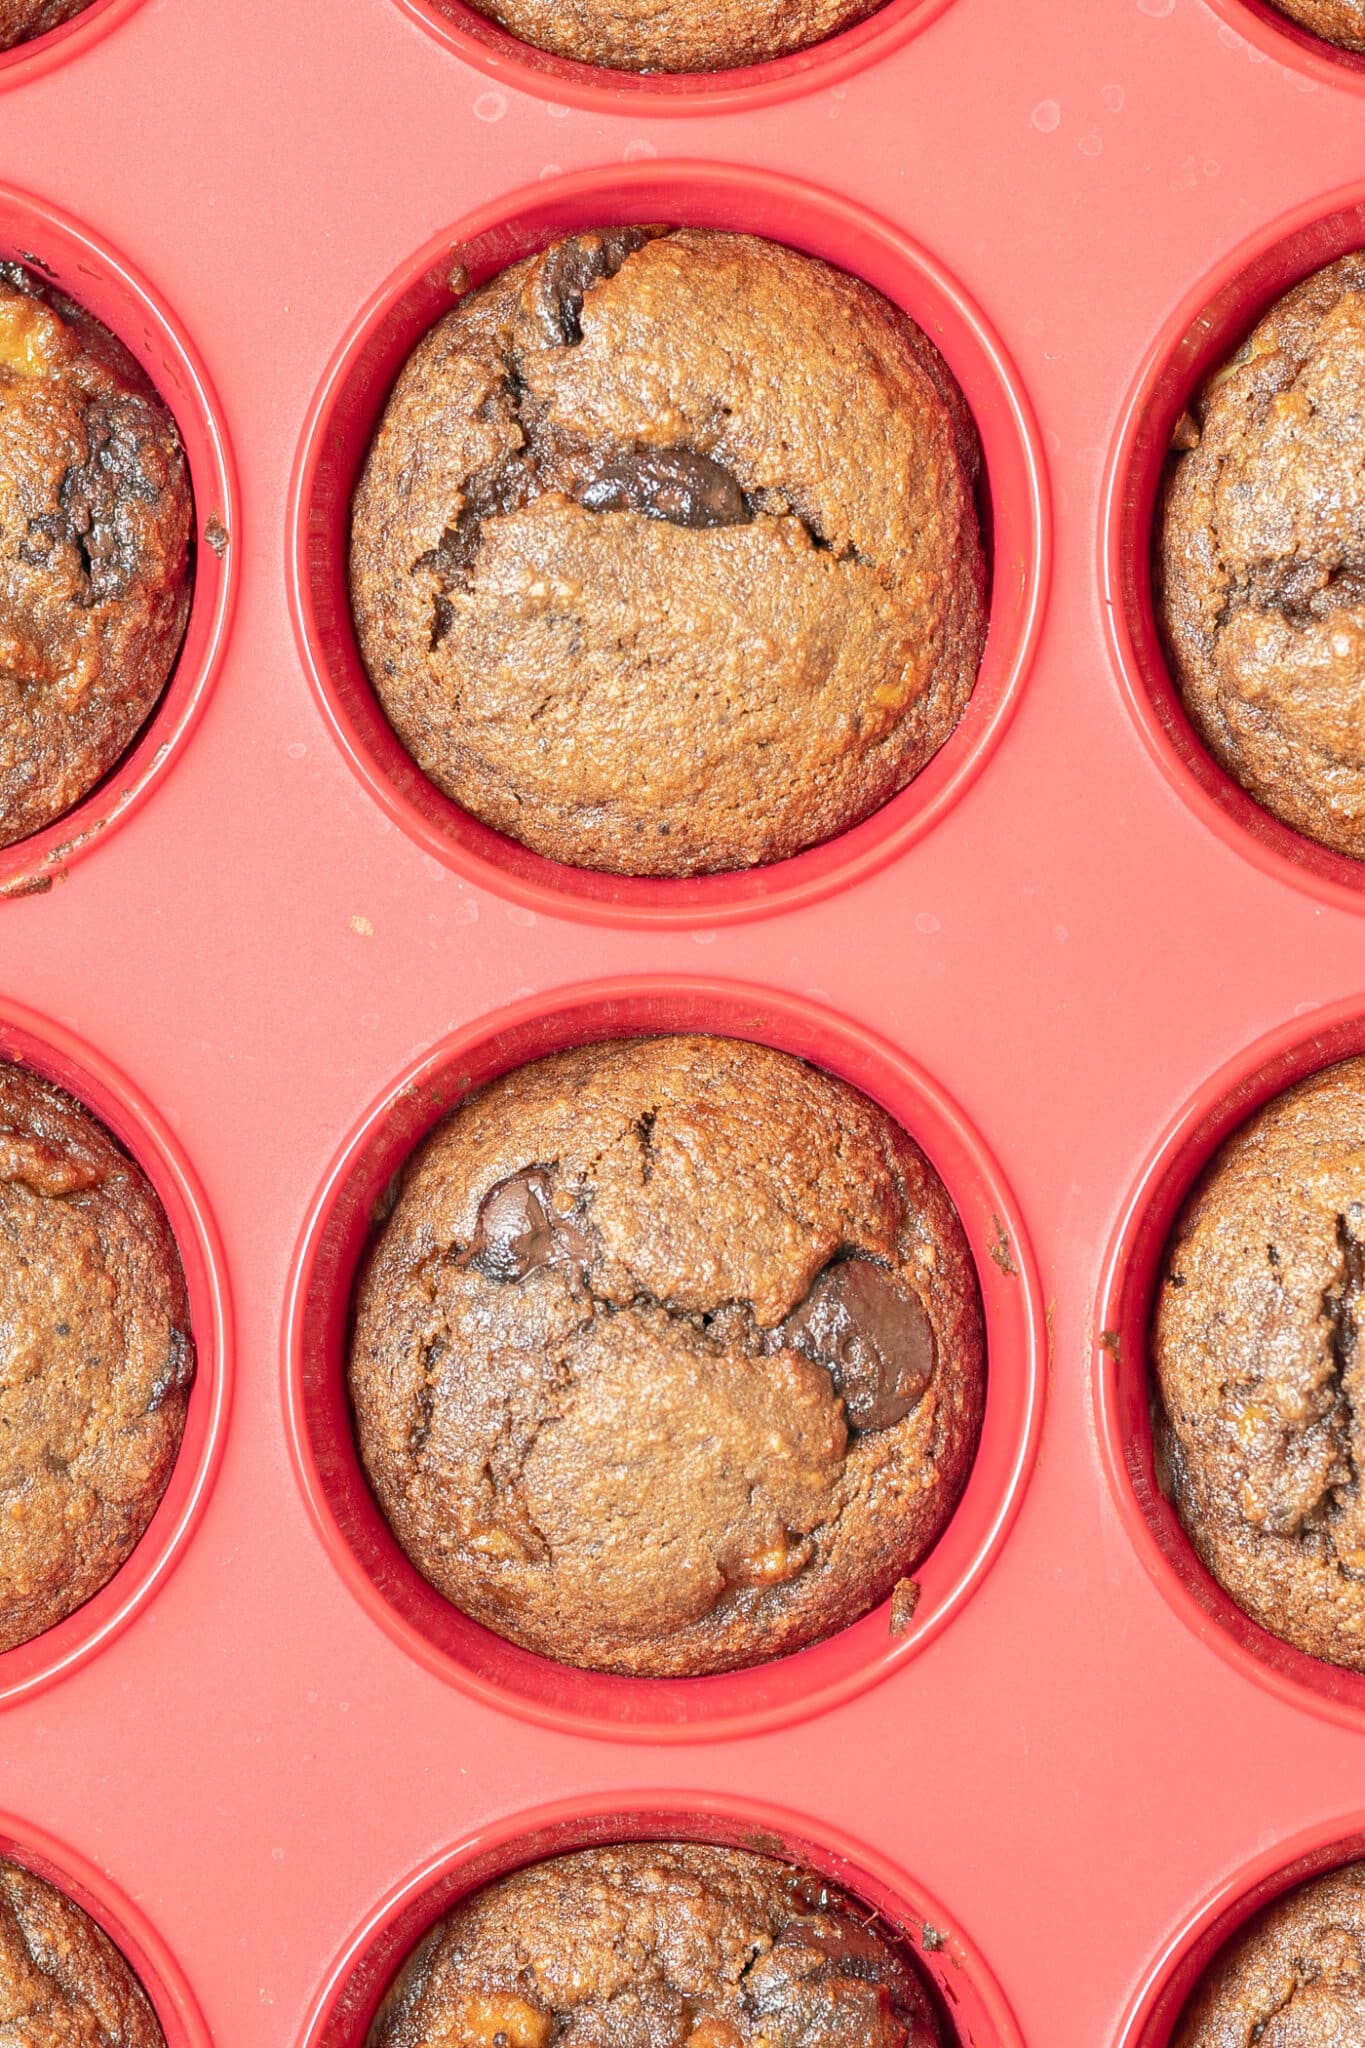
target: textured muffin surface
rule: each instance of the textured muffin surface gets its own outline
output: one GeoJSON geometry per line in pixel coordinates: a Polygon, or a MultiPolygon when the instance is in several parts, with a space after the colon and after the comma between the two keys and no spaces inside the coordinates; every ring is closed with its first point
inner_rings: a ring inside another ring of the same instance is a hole
{"type": "Polygon", "coordinates": [[[556,56],[620,71],[707,72],[761,63],[808,47],[871,16],[885,0],[473,0],[476,6],[519,38],[556,56]]]}
{"type": "Polygon", "coordinates": [[[164,2036],[149,2001],[126,1959],[93,1920],[66,1895],[12,1862],[0,1861],[0,2036],[16,2048],[163,2048],[164,2036]]]}
{"type": "Polygon", "coordinates": [[[1274,1100],[1228,1143],[1194,1192],[1169,1247],[1155,1325],[1155,1362],[1164,1411],[1160,1431],[1176,1511],[1207,1568],[1255,1622],[1312,1655],[1365,1671],[1365,1292],[1365,1060],[1354,1059],[1322,1071],[1274,1100]]]}
{"type": "Polygon", "coordinates": [[[438,787],[486,823],[563,863],[637,875],[676,875],[766,863],[828,838],[877,808],[915,776],[953,731],[974,685],[985,629],[984,571],[972,491],[979,453],[964,402],[937,352],[907,317],[862,283],[788,249],[750,237],[689,230],[620,229],[574,237],[501,274],[435,325],[403,367],[370,453],[353,508],[350,589],[361,648],[374,688],[399,738],[438,787]]]}
{"type": "Polygon", "coordinates": [[[1171,2048],[1248,2048],[1358,2048],[1365,2035],[1365,1866],[1356,1863],[1304,1884],[1270,1904],[1217,1956],[1204,1975],[1177,2027],[1171,2048]]]}
{"type": "Polygon", "coordinates": [[[983,1398],[984,1350],[976,1275],[957,1213],[932,1168],[892,1119],[833,1078],[769,1049],[714,1038],[679,1037],[594,1045],[515,1071],[463,1105],[415,1155],[360,1281],[349,1376],[363,1460],[382,1509],[409,1558],[444,1595],[487,1626],[535,1651],[579,1666],[657,1676],[725,1670],[793,1650],[855,1620],[912,1570],[952,1513],[974,1454],[983,1398]]]}
{"type": "Polygon", "coordinates": [[[1360,461],[1360,419],[1365,406],[1365,254],[1352,253],[1315,274],[1273,306],[1232,361],[1210,379],[1177,435],[1196,444],[1178,456],[1167,491],[1157,566],[1160,610],[1186,709],[1215,758],[1259,803],[1299,832],[1351,857],[1365,858],[1365,468],[1360,461]]]}
{"type": "Polygon", "coordinates": [[[75,18],[91,4],[91,0],[0,0],[0,50],[8,49],[54,29],[75,18]]]}
{"type": "Polygon", "coordinates": [[[91,316],[14,265],[0,264],[0,847],[18,841],[54,822],[88,794],[130,746],[153,709],[176,661],[189,611],[192,502],[185,461],[174,421],[135,361],[91,316]]]}
{"type": "Polygon", "coordinates": [[[1307,28],[1323,39],[1345,49],[1358,52],[1365,51],[1365,4],[1360,0],[1272,0],[1278,11],[1307,28]]]}
{"type": "Polygon", "coordinates": [[[391,1988],[368,2036],[367,2048],[423,2048],[435,2040],[477,2048],[736,2048],[938,2048],[942,2037],[916,1966],[874,1916],[814,1876],[747,1851],[686,1844],[635,1843],[562,1856],[516,1873],[468,1899],[422,1941],[391,1988]]]}
{"type": "Polygon", "coordinates": [[[194,1363],[184,1278],[169,1224],[147,1179],[98,1122],[70,1098],[18,1067],[0,1063],[0,1529],[0,1651],[27,1641],[78,1608],[109,1580],[140,1539],[167,1485],[181,1439],[194,1363]]]}

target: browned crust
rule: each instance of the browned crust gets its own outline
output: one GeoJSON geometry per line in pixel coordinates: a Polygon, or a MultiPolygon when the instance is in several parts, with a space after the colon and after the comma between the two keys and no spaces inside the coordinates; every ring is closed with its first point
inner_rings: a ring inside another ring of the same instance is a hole
{"type": "Polygon", "coordinates": [[[1259,1913],[1214,1960],[1197,1987],[1173,2036],[1173,2048],[1239,2048],[1264,2039],[1276,2048],[1355,2048],[1365,2029],[1365,1867],[1357,1862],[1295,1888],[1259,1913]]]}
{"type": "Polygon", "coordinates": [[[125,1957],[88,1915],[63,1893],[12,1862],[0,1861],[0,2031],[26,2048],[164,2048],[164,2037],[152,2006],[125,1957]]]}

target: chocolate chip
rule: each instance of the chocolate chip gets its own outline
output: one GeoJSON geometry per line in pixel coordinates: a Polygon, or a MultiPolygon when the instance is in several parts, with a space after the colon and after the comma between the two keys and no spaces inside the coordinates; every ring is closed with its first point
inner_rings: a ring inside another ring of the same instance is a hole
{"type": "Polygon", "coordinates": [[[585,293],[592,284],[617,274],[628,256],[662,231],[658,229],[627,227],[572,236],[547,250],[535,281],[535,309],[546,337],[551,344],[573,346],[582,340],[581,315],[585,293]]]}
{"type": "Polygon", "coordinates": [[[920,1301],[868,1260],[853,1257],[826,1268],[816,1280],[806,1298],[778,1333],[783,1342],[829,1369],[844,1402],[849,1424],[860,1431],[885,1428],[910,1413],[922,1396],[935,1370],[936,1346],[933,1328],[920,1301]]]}
{"type": "Polygon", "coordinates": [[[749,522],[754,515],[733,472],[709,457],[681,449],[668,449],[619,456],[582,492],[581,503],[595,512],[630,510],[687,528],[708,528],[749,522]]]}
{"type": "Polygon", "coordinates": [[[481,1201],[474,1236],[458,1263],[499,1282],[517,1282],[536,1270],[558,1265],[580,1273],[591,1261],[592,1249],[585,1231],[572,1216],[561,1215],[553,1206],[549,1176],[542,1168],[527,1168],[497,1184],[481,1201]]]}

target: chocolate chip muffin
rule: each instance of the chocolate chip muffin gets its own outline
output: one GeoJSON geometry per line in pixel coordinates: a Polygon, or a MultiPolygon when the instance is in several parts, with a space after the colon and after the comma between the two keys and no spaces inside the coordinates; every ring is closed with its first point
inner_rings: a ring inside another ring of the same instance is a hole
{"type": "Polygon", "coordinates": [[[1274,1100],[1226,1144],[1191,1196],[1168,1249],[1155,1323],[1155,1363],[1162,1405],[1158,1437],[1176,1510],[1205,1566],[1253,1621],[1311,1655],[1365,1671],[1365,1345],[1365,1058],[1326,1068],[1274,1100]]]}
{"type": "Polygon", "coordinates": [[[58,27],[75,18],[91,4],[91,0],[0,0],[0,50],[6,50],[58,27]]]}
{"type": "Polygon", "coordinates": [[[163,2048],[164,2038],[152,2006],[123,1954],[87,1914],[63,1893],[12,1862],[0,1861],[0,2037],[17,2048],[163,2048]]]}
{"type": "Polygon", "coordinates": [[[584,2048],[601,2042],[685,2048],[939,2048],[943,2038],[917,1968],[900,1942],[867,1911],[818,1878],[756,1853],[701,1845],[642,1842],[578,1852],[532,1866],[475,1894],[425,1936],[392,1986],[370,2030],[366,2048],[423,2048],[432,2041],[458,2042],[465,2048],[584,2048]]]}
{"type": "Polygon", "coordinates": [[[133,357],[91,315],[14,264],[0,264],[0,846],[9,845],[54,822],[92,790],[127,750],[153,709],[174,666],[190,609],[192,500],[184,456],[173,420],[133,357]]]}
{"type": "Polygon", "coordinates": [[[1271,0],[1279,12],[1307,28],[1324,40],[1350,51],[1365,52],[1365,4],[1360,0],[1271,0]]]}
{"type": "Polygon", "coordinates": [[[843,831],[908,784],[952,733],[973,688],[986,625],[984,574],[973,493],[979,449],[963,399],[938,353],[907,317],[864,284],[796,252],[746,235],[629,227],[572,237],[500,274],[436,325],[403,367],[369,455],[352,513],[351,590],[361,650],[386,716],[427,776],[482,821],[561,862],[624,874],[674,876],[771,862],[843,831]]]}
{"type": "Polygon", "coordinates": [[[1359,462],[1360,416],[1365,404],[1365,253],[1351,253],[1310,277],[1273,306],[1235,357],[1211,378],[1177,428],[1178,452],[1165,498],[1157,566],[1159,607],[1186,710],[1215,759],[1264,807],[1300,833],[1352,858],[1365,858],[1365,733],[1358,710],[1365,687],[1365,475],[1359,462]]]}
{"type": "Polygon", "coordinates": [[[762,63],[809,47],[875,14],[885,0],[709,0],[589,0],[480,0],[472,4],[522,40],[559,57],[613,69],[637,72],[710,72],[762,63]]]}
{"type": "Polygon", "coordinates": [[[183,1430],[194,1361],[184,1277],[169,1223],[146,1177],[92,1116],[65,1094],[18,1067],[0,1063],[0,1521],[6,1533],[0,1552],[0,1651],[25,1642],[79,1608],[113,1576],[145,1531],[169,1480],[183,1430]]]}
{"type": "Polygon", "coordinates": [[[943,1185],[908,1136],[868,1099],[798,1060],[752,1044],[685,1035],[593,1045],[517,1070],[470,1099],[431,1136],[412,1161],[360,1279],[349,1375],[360,1448],[375,1494],[400,1544],[429,1582],[474,1618],[523,1646],[571,1665],[638,1675],[689,1675],[740,1667],[799,1648],[859,1618],[910,1572],[943,1528],[967,1479],[983,1411],[984,1351],[977,1281],[961,1224],[943,1185]]]}
{"type": "Polygon", "coordinates": [[[1205,1972],[1174,2033],[1172,2048],[1244,2048],[1244,2044],[1259,2043],[1261,2048],[1354,2048],[1365,2036],[1365,1866],[1356,1863],[1305,1884],[1275,1900],[1246,1926],[1205,1972]]]}

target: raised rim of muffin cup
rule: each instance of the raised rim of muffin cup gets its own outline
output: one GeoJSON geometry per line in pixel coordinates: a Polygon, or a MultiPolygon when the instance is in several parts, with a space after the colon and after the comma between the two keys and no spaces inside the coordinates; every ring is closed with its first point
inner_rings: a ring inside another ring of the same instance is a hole
{"type": "Polygon", "coordinates": [[[1222,1879],[1166,1941],[1144,1974],[1126,2012],[1116,2040],[1116,2048],[1169,2048],[1180,2016],[1206,1969],[1255,1914],[1294,1887],[1365,1856],[1365,1815],[1365,1810],[1316,1824],[1262,1851],[1222,1879]]]}
{"type": "Polygon", "coordinates": [[[751,1850],[811,1870],[872,1909],[913,1954],[956,2041],[977,2048],[1024,2048],[1023,2036],[990,1967],[953,1914],[902,1868],[833,1827],[768,1803],[687,1791],[629,1791],[572,1798],[488,1822],[428,1859],[380,1898],[338,1952],[308,2013],[296,2048],[360,2048],[385,1990],[421,1937],[464,1898],[500,1877],[552,1857],[598,1846],[635,1841],[686,1841],[751,1850]]]}
{"type": "Polygon", "coordinates": [[[777,104],[837,84],[897,51],[947,10],[952,0],[889,0],[868,18],[803,49],[756,64],[708,72],[628,72],[558,56],[523,40],[463,0],[397,0],[398,6],[436,40],[496,82],[567,107],[629,115],[664,116],[744,111],[777,104]]]}
{"type": "Polygon", "coordinates": [[[72,20],[0,53],[0,90],[23,84],[49,73],[85,51],[91,44],[114,29],[143,4],[143,0],[91,0],[91,4],[72,20]]]}
{"type": "Polygon", "coordinates": [[[197,1365],[183,1435],[169,1483],[141,1540],[105,1586],[65,1619],[25,1643],[0,1653],[0,1707],[29,1697],[77,1669],[113,1641],[145,1609],[178,1564],[193,1536],[217,1474],[226,1433],[231,1391],[232,1309],[225,1257],[214,1219],[192,1167],[164,1118],[132,1082],[100,1054],[62,1026],[0,996],[0,1057],[64,1088],[102,1123],[144,1171],[166,1213],[181,1258],[188,1294],[197,1365]]]}
{"type": "Polygon", "coordinates": [[[954,1102],[914,1061],[863,1027],[803,998],[737,983],[691,977],[632,977],[549,991],[463,1026],[405,1069],[351,1128],[314,1199],[294,1257],[284,1323],[283,1384],[287,1432],[295,1470],[322,1545],[353,1594],[388,1636],[427,1670],[482,1701],[544,1726],[608,1739],[678,1743],[743,1737],[813,1717],[900,1669],[961,1611],[997,1557],[1016,1516],[1034,1461],[1045,1393],[1046,1332],[1042,1287],[1021,1214],[988,1148],[954,1102]],[[394,1178],[428,1132],[473,1090],[499,1075],[568,1047],[620,1037],[687,1031],[750,1039],[803,1058],[859,1088],[902,1124],[939,1172],[961,1216],[979,1276],[987,1335],[987,1396],[980,1442],[968,1482],[947,1526],[913,1574],[920,1597],[907,1627],[893,1635],[891,1599],[822,1641],[774,1661],[721,1675],[686,1678],[625,1677],[576,1669],[517,1646],[474,1621],[430,1586],[403,1553],[374,1500],[359,1460],[345,1381],[356,1271],[394,1178]]]}
{"type": "Polygon", "coordinates": [[[1283,13],[1267,0],[1208,0],[1208,4],[1237,35],[1267,58],[1297,70],[1317,82],[1350,90],[1365,90],[1365,54],[1350,51],[1333,44],[1283,13]]]}
{"type": "Polygon", "coordinates": [[[1365,247],[1365,181],[1358,181],[1279,216],[1239,244],[1189,292],[1162,325],[1126,401],[1107,465],[1100,528],[1100,579],[1109,641],[1125,700],[1155,761],[1183,801],[1229,846],[1267,874],[1335,907],[1365,912],[1365,863],[1323,847],[1274,817],[1216,763],[1183,706],[1156,620],[1152,571],[1158,501],[1173,428],[1205,377],[1233,354],[1269,307],[1299,282],[1343,254],[1365,247]]]}
{"type": "Polygon", "coordinates": [[[942,266],[896,227],[849,201],[774,172],[722,164],[652,162],[599,168],[539,183],[485,205],[433,238],[399,267],[371,298],[334,354],[308,415],[291,482],[287,570],[291,613],[304,664],[331,735],[370,794],[417,845],[478,885],[536,911],[619,927],[719,926],[814,902],[874,872],[926,833],[971,785],[996,747],[1016,707],[1041,624],[1050,555],[1046,469],[1029,399],[1002,346],[973,303],[942,266]],[[541,856],[481,822],[434,787],[391,730],[360,659],[347,591],[350,503],[370,442],[397,375],[418,339],[457,302],[448,281],[457,263],[475,284],[566,233],[649,219],[763,235],[857,274],[909,312],[940,348],[961,385],[979,428],[984,451],[983,526],[994,557],[990,626],[978,681],[957,729],[911,784],[866,820],[823,844],[769,866],[688,878],[638,878],[573,867],[541,856]]]}
{"type": "Polygon", "coordinates": [[[168,2048],[213,2048],[212,2039],[187,1978],[160,1935],[138,1905],[97,1865],[41,1828],[9,1812],[0,1812],[0,1855],[60,1890],[81,1907],[115,1944],[135,1974],[154,2009],[168,2048]]]}
{"type": "Polygon", "coordinates": [[[1365,1672],[1357,1673],[1307,1654],[1265,1630],[1242,1611],[1201,1563],[1160,1483],[1152,1433],[1153,1378],[1150,1336],[1164,1253],[1185,1200],[1213,1155],[1258,1111],[1298,1081],[1365,1050],[1365,997],[1359,996],[1298,1016],[1258,1039],[1205,1080],[1164,1132],[1127,1199],[1107,1253],[1096,1301],[1092,1380],[1101,1455],[1122,1522],[1147,1572],[1188,1626],[1238,1671],[1289,1703],[1335,1723],[1365,1729],[1365,1672]]]}
{"type": "Polygon", "coordinates": [[[201,716],[224,649],[237,582],[240,512],[234,464],[218,402],[201,359],[187,331],[157,289],[103,238],[69,214],[30,193],[0,185],[0,256],[21,262],[84,306],[120,339],[143,366],[175,420],[187,459],[195,511],[194,587],[184,642],[158,702],[131,747],[88,796],[49,826],[0,851],[0,900],[47,891],[143,803],[180,756],[201,716]]]}

